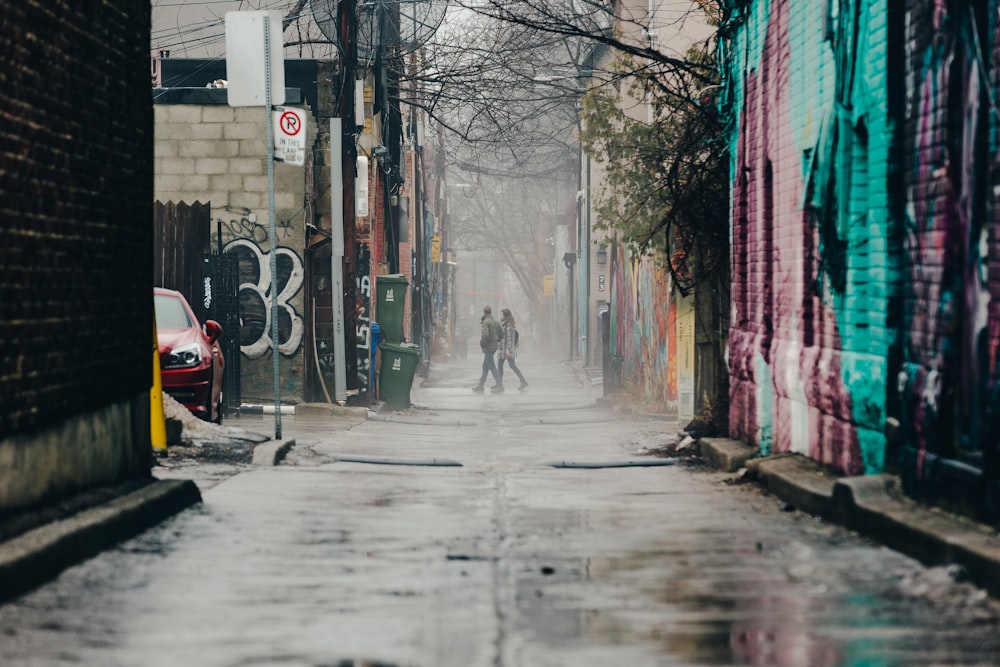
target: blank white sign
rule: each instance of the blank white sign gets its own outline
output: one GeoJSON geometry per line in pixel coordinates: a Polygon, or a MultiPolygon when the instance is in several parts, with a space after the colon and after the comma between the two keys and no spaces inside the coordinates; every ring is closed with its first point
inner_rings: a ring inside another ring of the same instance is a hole
{"type": "Polygon", "coordinates": [[[271,105],[282,105],[285,99],[284,67],[281,12],[276,11],[238,11],[225,13],[226,53],[228,101],[229,107],[266,106],[265,40],[264,35],[265,16],[268,23],[269,31],[271,94],[271,105]]]}

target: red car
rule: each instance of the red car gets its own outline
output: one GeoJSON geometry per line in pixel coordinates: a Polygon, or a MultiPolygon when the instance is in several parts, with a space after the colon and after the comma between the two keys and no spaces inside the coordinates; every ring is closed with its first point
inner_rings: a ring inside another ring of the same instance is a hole
{"type": "Polygon", "coordinates": [[[161,288],[154,288],[154,301],[162,384],[163,391],[185,406],[195,415],[207,421],[222,423],[222,390],[224,366],[224,358],[219,345],[222,328],[215,320],[206,320],[204,326],[200,325],[188,302],[180,292],[161,288]]]}

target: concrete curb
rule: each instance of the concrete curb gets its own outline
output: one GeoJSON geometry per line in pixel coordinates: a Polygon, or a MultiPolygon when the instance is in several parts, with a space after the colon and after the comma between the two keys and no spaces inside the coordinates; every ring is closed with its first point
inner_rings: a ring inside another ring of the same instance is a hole
{"type": "Polygon", "coordinates": [[[898,478],[887,475],[837,477],[824,470],[812,460],[799,454],[786,454],[757,458],[755,450],[738,441],[722,438],[702,438],[699,442],[702,457],[716,468],[730,473],[746,467],[747,474],[770,493],[801,510],[846,527],[930,566],[953,564],[963,567],[970,580],[996,597],[1000,597],[1000,536],[995,528],[939,509],[920,504],[902,494],[898,478]]]}
{"type": "Polygon", "coordinates": [[[295,439],[283,441],[271,441],[259,444],[254,449],[252,463],[255,465],[268,466],[277,466],[284,459],[295,444],[295,439]]]}
{"type": "Polygon", "coordinates": [[[748,462],[748,469],[768,491],[805,512],[827,519],[834,519],[833,489],[837,479],[826,474],[811,460],[806,457],[797,455],[778,455],[778,456],[755,459],[748,462]]]}
{"type": "Polygon", "coordinates": [[[62,520],[46,524],[0,544],[0,602],[5,602],[54,578],[62,571],[140,533],[202,500],[196,484],[189,480],[156,480],[140,489],[62,520]]]}
{"type": "MultiPolygon", "coordinates": [[[[298,417],[344,417],[359,418],[363,420],[367,418],[368,408],[357,406],[343,406],[338,404],[320,403],[302,403],[294,405],[284,405],[280,407],[281,414],[298,417]]],[[[239,413],[249,415],[273,415],[275,411],[275,405],[247,404],[241,404],[239,413]]]]}
{"type": "Polygon", "coordinates": [[[746,467],[747,461],[756,455],[756,452],[739,441],[721,438],[703,438],[698,441],[701,457],[717,468],[725,472],[735,472],[741,468],[746,467]]]}
{"type": "Polygon", "coordinates": [[[296,418],[307,417],[317,417],[321,418],[340,417],[355,419],[361,421],[367,420],[369,416],[369,411],[367,407],[355,406],[343,406],[335,404],[321,403],[302,403],[294,406],[294,414],[296,418]]]}

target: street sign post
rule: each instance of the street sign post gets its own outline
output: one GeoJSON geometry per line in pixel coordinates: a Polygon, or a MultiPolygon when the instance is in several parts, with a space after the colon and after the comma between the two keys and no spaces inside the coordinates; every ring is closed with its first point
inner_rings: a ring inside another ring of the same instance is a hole
{"type": "Polygon", "coordinates": [[[275,423],[275,440],[281,440],[280,369],[278,313],[277,261],[277,238],[275,220],[274,167],[273,150],[275,143],[272,105],[284,103],[284,67],[281,14],[277,11],[238,11],[225,13],[228,93],[228,106],[264,106],[265,115],[267,160],[269,237],[271,241],[269,269],[271,298],[270,319],[274,383],[275,423]]]}

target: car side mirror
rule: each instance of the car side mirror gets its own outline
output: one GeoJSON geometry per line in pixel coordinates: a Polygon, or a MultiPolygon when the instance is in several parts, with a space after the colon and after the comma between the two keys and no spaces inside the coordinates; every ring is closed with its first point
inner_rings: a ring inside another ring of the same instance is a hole
{"type": "Polygon", "coordinates": [[[214,320],[209,319],[204,322],[203,329],[210,343],[214,343],[221,335],[223,330],[220,324],[214,320]]]}

